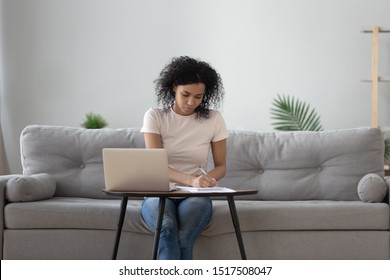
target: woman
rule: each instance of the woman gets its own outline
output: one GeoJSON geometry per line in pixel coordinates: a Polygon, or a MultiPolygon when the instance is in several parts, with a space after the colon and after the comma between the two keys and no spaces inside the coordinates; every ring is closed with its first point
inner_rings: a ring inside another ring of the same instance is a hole
{"type": "MultiPolygon", "coordinates": [[[[224,96],[224,90],[220,76],[209,64],[189,57],[177,57],[164,67],[155,83],[158,103],[162,105],[162,108],[151,108],[145,114],[142,130],[147,148],[163,148],[167,150],[168,156],[170,181],[182,185],[197,187],[211,187],[216,186],[218,180],[224,176],[226,171],[226,141],[228,134],[225,123],[220,113],[212,108],[217,108],[224,96]],[[206,169],[209,150],[211,149],[214,166],[207,174],[200,172],[201,168],[206,169]]],[[[212,215],[212,203],[210,197],[192,197],[183,199],[168,199],[166,203],[158,250],[159,259],[192,259],[192,249],[196,240],[208,224],[212,215]]],[[[146,198],[143,203],[141,211],[143,220],[153,231],[156,227],[158,208],[158,198],[146,198]]]]}

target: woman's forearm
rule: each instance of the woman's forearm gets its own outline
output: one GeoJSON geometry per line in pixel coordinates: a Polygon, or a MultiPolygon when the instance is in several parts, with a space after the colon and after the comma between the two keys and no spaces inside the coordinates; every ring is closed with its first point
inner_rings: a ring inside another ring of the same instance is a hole
{"type": "MultiPolygon", "coordinates": [[[[181,185],[193,186],[197,186],[199,184],[199,180],[201,176],[205,177],[205,175],[201,173],[197,174],[189,174],[183,173],[175,169],[171,168],[169,168],[169,179],[174,182],[181,185]]],[[[213,185],[215,185],[215,182],[221,179],[225,176],[226,171],[226,167],[222,165],[221,166],[217,166],[208,173],[207,177],[210,177],[215,179],[213,185]]]]}
{"type": "Polygon", "coordinates": [[[226,166],[222,165],[218,166],[217,166],[213,169],[208,172],[208,175],[213,178],[214,178],[218,181],[224,177],[226,173],[226,166]]]}
{"type": "Polygon", "coordinates": [[[186,174],[170,167],[169,168],[169,180],[181,185],[185,185],[190,186],[195,176],[194,175],[186,174]]]}

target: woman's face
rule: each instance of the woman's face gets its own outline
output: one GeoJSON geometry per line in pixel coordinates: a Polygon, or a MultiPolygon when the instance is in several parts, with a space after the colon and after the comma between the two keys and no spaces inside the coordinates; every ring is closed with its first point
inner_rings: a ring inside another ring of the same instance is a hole
{"type": "Polygon", "coordinates": [[[178,85],[173,87],[173,91],[175,92],[175,103],[173,109],[176,113],[181,115],[186,116],[190,115],[194,113],[196,108],[200,105],[203,99],[205,92],[205,85],[202,83],[196,83],[194,84],[182,85],[178,85]]]}

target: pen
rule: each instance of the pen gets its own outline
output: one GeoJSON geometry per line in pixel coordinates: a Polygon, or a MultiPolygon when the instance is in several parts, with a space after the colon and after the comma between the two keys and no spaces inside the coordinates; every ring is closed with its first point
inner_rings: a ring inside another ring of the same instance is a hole
{"type": "Polygon", "coordinates": [[[200,166],[199,165],[199,169],[204,175],[209,177],[208,173],[200,166]]]}
{"type": "MultiPolygon", "coordinates": [[[[199,170],[206,176],[211,179],[212,179],[206,171],[200,166],[199,165],[199,170]]],[[[217,185],[214,186],[217,187],[217,185]]]]}

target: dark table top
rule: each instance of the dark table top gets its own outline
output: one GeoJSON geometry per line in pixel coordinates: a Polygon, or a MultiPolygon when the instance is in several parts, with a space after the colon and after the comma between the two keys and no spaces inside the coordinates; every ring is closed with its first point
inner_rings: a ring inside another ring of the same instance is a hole
{"type": "Polygon", "coordinates": [[[249,189],[247,190],[235,190],[232,192],[229,191],[225,192],[218,191],[214,192],[213,191],[201,192],[202,191],[197,192],[193,192],[180,190],[170,191],[166,191],[160,192],[162,191],[150,192],[151,191],[143,192],[129,192],[113,191],[109,191],[103,190],[106,194],[110,195],[126,197],[191,197],[214,196],[230,196],[247,195],[256,194],[259,190],[249,189]]]}

